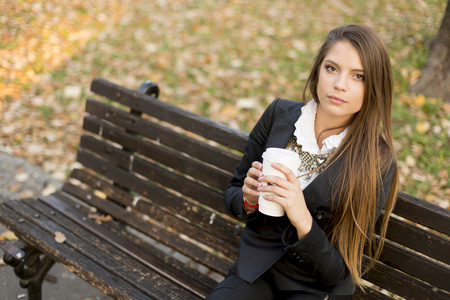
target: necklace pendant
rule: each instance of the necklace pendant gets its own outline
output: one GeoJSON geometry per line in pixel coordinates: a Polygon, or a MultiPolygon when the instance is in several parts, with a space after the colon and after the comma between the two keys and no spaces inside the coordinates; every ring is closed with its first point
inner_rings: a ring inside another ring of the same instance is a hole
{"type": "MultiPolygon", "coordinates": [[[[314,171],[315,173],[319,173],[323,171],[327,164],[326,163],[332,152],[325,154],[311,154],[308,152],[302,150],[302,145],[297,143],[297,137],[293,136],[287,147],[289,149],[299,154],[300,159],[301,161],[301,165],[299,169],[300,173],[306,173],[314,171]]],[[[307,175],[303,175],[307,180],[312,179],[313,173],[307,175]]]]}
{"type": "Polygon", "coordinates": [[[326,160],[327,159],[322,156],[316,158],[316,162],[318,165],[322,165],[326,160]]]}
{"type": "Polygon", "coordinates": [[[313,157],[307,152],[303,152],[301,153],[300,154],[300,158],[303,164],[305,165],[309,165],[313,159],[313,157]]]}

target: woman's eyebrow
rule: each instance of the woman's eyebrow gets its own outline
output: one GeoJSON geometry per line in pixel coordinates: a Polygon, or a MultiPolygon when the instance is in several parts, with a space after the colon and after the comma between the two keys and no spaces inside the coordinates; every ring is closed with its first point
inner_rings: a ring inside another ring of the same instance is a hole
{"type": "MultiPolygon", "coordinates": [[[[340,67],[340,65],[332,60],[331,59],[327,59],[325,60],[324,61],[324,62],[332,64],[336,66],[340,67]]],[[[362,69],[353,69],[350,71],[364,73],[364,70],[362,69]]]]}

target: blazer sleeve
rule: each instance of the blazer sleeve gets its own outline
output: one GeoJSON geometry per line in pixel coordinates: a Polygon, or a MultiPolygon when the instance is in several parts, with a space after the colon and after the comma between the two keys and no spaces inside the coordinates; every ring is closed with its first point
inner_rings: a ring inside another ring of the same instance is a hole
{"type": "MultiPolygon", "coordinates": [[[[242,188],[247,173],[253,161],[261,161],[262,153],[264,152],[266,141],[274,121],[274,117],[277,105],[280,99],[275,99],[267,108],[249,135],[248,142],[242,158],[240,162],[235,170],[234,175],[229,184],[225,192],[224,197],[225,205],[229,213],[240,218],[245,222],[249,221],[249,220],[242,206],[243,196],[242,188]]],[[[252,214],[250,218],[254,218],[260,212],[258,211],[252,214]]]]}
{"type": "MultiPolygon", "coordinates": [[[[332,245],[323,229],[319,226],[317,222],[313,219],[312,227],[309,233],[302,239],[298,241],[297,231],[293,225],[289,225],[283,235],[283,241],[286,246],[286,252],[304,269],[310,272],[311,276],[326,286],[334,286],[345,280],[349,275],[348,269],[339,251],[332,245]]],[[[376,218],[377,220],[384,206],[390,190],[392,181],[396,171],[395,159],[383,176],[382,180],[383,184],[378,188],[376,218]]]]}

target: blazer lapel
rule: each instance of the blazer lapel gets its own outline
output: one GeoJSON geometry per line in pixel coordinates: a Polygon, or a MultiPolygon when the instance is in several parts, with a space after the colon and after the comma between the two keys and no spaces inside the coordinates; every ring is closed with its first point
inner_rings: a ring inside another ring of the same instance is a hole
{"type": "Polygon", "coordinates": [[[285,105],[281,105],[274,118],[275,119],[273,123],[272,128],[266,142],[265,148],[274,147],[285,148],[291,139],[295,130],[294,124],[298,119],[301,114],[301,109],[304,104],[300,102],[289,100],[284,101],[289,101],[285,105]]]}

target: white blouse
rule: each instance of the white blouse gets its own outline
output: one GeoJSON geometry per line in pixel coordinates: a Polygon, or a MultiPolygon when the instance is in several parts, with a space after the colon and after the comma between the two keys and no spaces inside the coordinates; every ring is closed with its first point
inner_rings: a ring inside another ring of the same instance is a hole
{"type": "MultiPolygon", "coordinates": [[[[311,154],[326,154],[335,150],[340,144],[347,133],[347,128],[339,134],[330,136],[323,140],[322,144],[323,144],[322,148],[319,148],[315,135],[314,127],[317,109],[317,104],[314,100],[310,100],[306,105],[302,107],[302,113],[295,124],[295,128],[294,135],[297,139],[297,144],[302,145],[302,150],[310,153],[311,154]]],[[[303,190],[318,176],[317,172],[311,174],[309,179],[305,176],[300,176],[309,172],[301,172],[298,179],[303,190]]]]}

